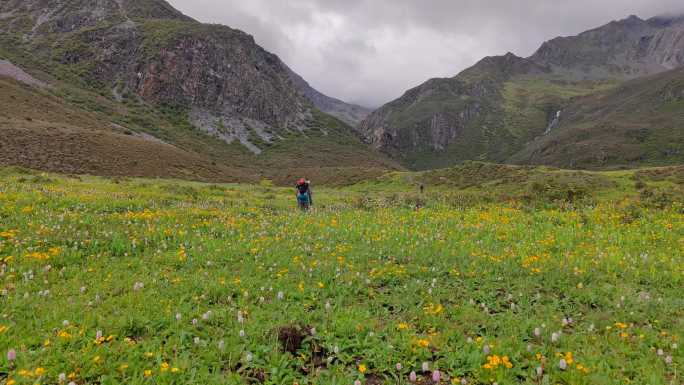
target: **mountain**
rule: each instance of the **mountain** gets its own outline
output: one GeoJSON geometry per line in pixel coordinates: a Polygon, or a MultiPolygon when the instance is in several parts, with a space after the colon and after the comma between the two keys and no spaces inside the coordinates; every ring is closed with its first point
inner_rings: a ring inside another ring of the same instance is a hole
{"type": "Polygon", "coordinates": [[[452,78],[433,79],[405,93],[402,97],[381,107],[360,124],[358,130],[369,144],[397,159],[409,168],[424,169],[449,166],[467,160],[507,162],[536,138],[543,135],[556,125],[559,111],[576,98],[613,88],[627,80],[670,70],[684,64],[684,18],[654,18],[646,21],[633,16],[572,37],[557,38],[543,44],[535,54],[528,58],[521,58],[511,54],[486,58],[452,78]]]}
{"type": "MultiPolygon", "coordinates": [[[[283,174],[282,167],[316,170],[327,167],[343,167],[392,168],[394,164],[363,144],[350,127],[316,108],[326,97],[311,88],[275,55],[258,46],[249,34],[225,26],[202,24],[184,15],[162,0],[10,0],[0,3],[0,58],[52,87],[26,94],[39,99],[46,93],[59,99],[60,108],[98,115],[99,127],[100,131],[122,131],[159,140],[206,161],[207,169],[218,165],[230,169],[241,167],[275,178],[283,174]],[[315,95],[318,100],[309,99],[308,94],[315,95]]],[[[26,164],[20,159],[8,159],[5,163],[26,164]]],[[[344,103],[338,102],[335,111],[344,111],[344,103]]],[[[4,83],[8,90],[15,85],[4,83]]],[[[2,129],[17,128],[5,125],[2,129]]]]}
{"type": "Polygon", "coordinates": [[[543,44],[530,60],[550,66],[554,72],[573,78],[631,78],[653,74],[673,69],[684,64],[684,17],[671,18],[659,17],[643,20],[634,15],[626,19],[612,22],[599,28],[585,32],[576,36],[556,38],[543,44]]]}
{"type": "Polygon", "coordinates": [[[568,168],[599,169],[609,166],[633,167],[647,165],[671,165],[684,163],[684,66],[666,72],[629,81],[615,88],[572,100],[561,113],[560,118],[549,134],[539,137],[510,159],[513,163],[547,165],[568,168]]]}
{"type": "Polygon", "coordinates": [[[504,56],[486,58],[453,78],[433,79],[407,92],[401,98],[381,107],[358,126],[367,141],[377,148],[401,160],[410,167],[421,169],[442,167],[452,164],[454,160],[481,159],[502,161],[517,148],[516,144],[525,142],[528,138],[506,130],[503,123],[505,99],[503,94],[504,84],[514,76],[529,73],[544,75],[550,70],[528,60],[509,53],[504,56]]]}
{"type": "Polygon", "coordinates": [[[325,95],[315,89],[299,75],[290,70],[291,79],[303,95],[313,103],[315,107],[322,111],[339,119],[351,126],[355,127],[370,114],[372,110],[358,105],[350,104],[334,98],[325,95]]]}

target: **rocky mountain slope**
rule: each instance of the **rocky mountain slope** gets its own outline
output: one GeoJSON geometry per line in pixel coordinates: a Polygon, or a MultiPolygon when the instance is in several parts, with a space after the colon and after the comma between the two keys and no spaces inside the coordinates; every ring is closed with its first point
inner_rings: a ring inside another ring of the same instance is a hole
{"type": "Polygon", "coordinates": [[[684,64],[684,17],[658,17],[647,20],[643,20],[634,15],[626,19],[612,22],[599,28],[571,37],[560,37],[544,43],[530,60],[550,66],[554,72],[578,79],[615,77],[622,78],[633,78],[658,73],[676,68],[684,64]]]}
{"type": "Polygon", "coordinates": [[[380,108],[359,125],[359,130],[368,143],[398,159],[408,167],[422,169],[447,166],[466,160],[479,160],[506,162],[529,143],[553,129],[565,106],[574,98],[611,88],[628,79],[661,72],[684,65],[684,18],[656,18],[648,20],[631,17],[572,37],[554,39],[546,43],[530,58],[519,58],[512,54],[487,58],[452,78],[432,79],[420,86],[408,91],[400,98],[380,108]]]}
{"type": "Polygon", "coordinates": [[[341,120],[354,128],[370,114],[372,110],[358,105],[350,104],[334,98],[325,95],[315,89],[299,75],[290,70],[291,79],[303,95],[313,103],[316,108],[341,120]]]}
{"type": "MultiPolygon", "coordinates": [[[[291,158],[302,168],[334,166],[357,167],[355,162],[340,163],[333,160],[335,156],[316,156],[321,148],[342,154],[337,161],[353,146],[362,166],[383,168],[392,163],[361,144],[349,127],[319,111],[314,100],[307,98],[316,91],[295,81],[293,72],[276,56],[264,50],[246,33],[224,26],[202,24],[180,13],[163,0],[11,0],[0,3],[0,57],[54,86],[53,94],[66,93],[85,95],[98,94],[98,99],[88,101],[87,110],[118,110],[112,123],[136,135],[148,135],[228,167],[243,164],[266,167],[270,158],[279,158],[278,166],[288,160],[287,147],[308,148],[314,155],[300,159],[296,149],[291,158]]],[[[99,128],[111,129],[111,123],[99,128]]],[[[324,95],[316,93],[320,100],[324,95]]]]}

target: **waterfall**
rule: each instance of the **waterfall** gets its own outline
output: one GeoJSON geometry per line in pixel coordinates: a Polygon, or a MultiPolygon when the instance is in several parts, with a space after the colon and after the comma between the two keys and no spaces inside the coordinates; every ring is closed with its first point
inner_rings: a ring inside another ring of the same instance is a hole
{"type": "Polygon", "coordinates": [[[557,112],[552,120],[544,133],[544,135],[546,135],[550,134],[553,129],[557,127],[560,122],[561,116],[562,114],[562,110],[557,111],[557,112]]]}

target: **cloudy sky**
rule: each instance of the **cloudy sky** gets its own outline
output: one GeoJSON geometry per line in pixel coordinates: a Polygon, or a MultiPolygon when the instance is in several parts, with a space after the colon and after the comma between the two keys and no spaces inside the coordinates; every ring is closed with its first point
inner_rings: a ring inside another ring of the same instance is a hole
{"type": "Polygon", "coordinates": [[[200,21],[223,24],[248,32],[266,49],[277,54],[291,67],[321,92],[351,102],[376,107],[400,96],[406,90],[430,78],[453,76],[485,56],[503,54],[510,51],[520,56],[530,56],[542,42],[556,36],[571,35],[634,14],[644,18],[665,14],[684,13],[684,0],[373,0],[168,0],[178,9],[200,21]]]}

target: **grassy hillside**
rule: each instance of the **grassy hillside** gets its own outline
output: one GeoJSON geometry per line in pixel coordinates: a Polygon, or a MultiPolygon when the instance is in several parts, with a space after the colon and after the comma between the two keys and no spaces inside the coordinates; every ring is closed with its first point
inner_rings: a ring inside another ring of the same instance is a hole
{"type": "Polygon", "coordinates": [[[658,205],[681,201],[684,196],[684,166],[605,172],[597,172],[559,169],[546,167],[504,165],[476,162],[466,162],[459,166],[420,172],[393,172],[371,180],[364,181],[351,187],[353,191],[379,194],[387,201],[403,202],[408,205],[419,205],[439,203],[458,207],[476,205],[486,202],[524,202],[532,205],[563,202],[571,204],[589,204],[604,201],[627,199],[643,199],[645,203],[658,205]],[[424,192],[420,194],[420,186],[423,186],[424,192]]]}
{"type": "Polygon", "coordinates": [[[472,164],[457,169],[397,174],[348,189],[315,189],[317,209],[305,215],[295,208],[291,189],[254,185],[192,183],[174,180],[74,178],[16,169],[0,169],[0,383],[19,385],[40,383],[217,384],[350,384],[357,380],[367,384],[429,384],[616,384],[630,383],[663,385],[681,382],[683,319],[681,294],[683,214],[681,200],[654,204],[643,191],[682,184],[682,170],[673,168],[614,173],[579,173],[537,168],[472,164]],[[533,206],[522,196],[489,202],[492,191],[551,174],[586,182],[601,190],[596,200],[558,200],[542,195],[533,206]],[[418,181],[425,182],[431,197],[419,211],[412,202],[394,198],[418,181]],[[478,201],[436,199],[464,189],[482,195],[478,201]]]}
{"type": "Polygon", "coordinates": [[[258,157],[236,142],[231,145],[200,132],[189,124],[185,112],[175,109],[158,109],[141,102],[132,100],[117,103],[105,97],[67,85],[48,89],[37,89],[6,78],[0,80],[0,131],[4,134],[0,138],[0,163],[66,173],[117,176],[171,177],[194,180],[255,182],[261,179],[274,179],[276,183],[291,184],[295,177],[306,176],[320,183],[340,185],[379,175],[397,166],[369,150],[340,122],[321,113],[311,132],[295,133],[270,147],[258,157]]]}
{"type": "Polygon", "coordinates": [[[505,83],[502,93],[504,100],[504,126],[516,140],[516,145],[520,146],[543,134],[549,125],[554,115],[566,105],[571,99],[611,89],[618,85],[619,81],[569,81],[549,75],[550,76],[519,76],[505,83]]]}
{"type": "Polygon", "coordinates": [[[563,117],[557,130],[531,143],[523,150],[511,158],[514,162],[552,165],[560,167],[582,168],[631,167],[638,165],[656,165],[679,164],[684,163],[684,69],[678,69],[661,74],[629,82],[615,88],[574,99],[564,107],[563,117]]]}
{"type": "MultiPolygon", "coordinates": [[[[442,150],[426,149],[402,152],[397,158],[412,169],[429,169],[445,167],[468,160],[494,161],[504,163],[546,165],[565,168],[602,169],[680,164],[684,162],[684,95],[684,70],[680,69],[622,84],[616,80],[586,81],[570,81],[551,75],[516,75],[502,83],[497,83],[492,79],[490,94],[486,99],[476,99],[453,92],[431,91],[410,106],[400,107],[390,115],[390,126],[405,130],[411,130],[423,125],[417,121],[430,118],[429,126],[440,121],[433,116],[447,117],[453,115],[452,121],[458,121],[460,114],[478,112],[466,124],[455,131],[456,140],[442,150]],[[562,112],[559,124],[546,136],[546,131],[558,111],[562,112]]],[[[445,82],[457,81],[445,78],[445,82]]]]}

